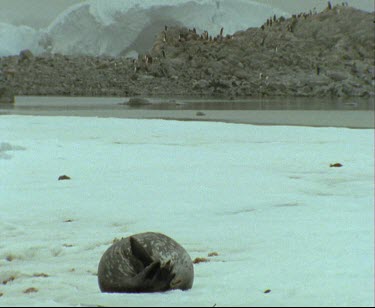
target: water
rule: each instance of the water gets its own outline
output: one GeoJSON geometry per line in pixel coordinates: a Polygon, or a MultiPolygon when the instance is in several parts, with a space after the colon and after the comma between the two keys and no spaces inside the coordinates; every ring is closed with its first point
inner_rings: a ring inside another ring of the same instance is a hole
{"type": "Polygon", "coordinates": [[[152,104],[138,107],[131,107],[126,104],[128,98],[88,97],[16,97],[16,103],[12,105],[0,104],[0,114],[36,115],[49,116],[70,116],[97,117],[171,119],[183,120],[215,121],[267,125],[289,125],[326,126],[360,128],[374,128],[374,99],[353,98],[345,100],[341,99],[292,98],[249,99],[241,100],[196,99],[186,98],[173,99],[169,98],[155,98],[149,99],[152,104]],[[196,114],[201,111],[203,115],[196,114]]]}

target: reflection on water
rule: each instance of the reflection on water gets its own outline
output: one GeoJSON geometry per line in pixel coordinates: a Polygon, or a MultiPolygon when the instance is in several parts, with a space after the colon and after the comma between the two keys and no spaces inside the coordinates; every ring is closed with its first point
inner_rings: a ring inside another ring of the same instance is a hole
{"type": "Polygon", "coordinates": [[[180,106],[175,104],[174,105],[168,104],[157,104],[147,107],[151,109],[176,109],[199,110],[374,110],[374,100],[366,99],[346,100],[312,99],[284,99],[255,99],[249,100],[227,101],[210,100],[200,101],[185,101],[185,103],[180,106]]]}
{"type": "Polygon", "coordinates": [[[5,113],[17,113],[17,111],[29,112],[46,111],[83,110],[121,110],[128,109],[165,110],[374,110],[374,98],[329,99],[325,98],[278,98],[264,99],[230,100],[208,99],[158,99],[154,98],[148,99],[152,104],[135,107],[131,107],[126,104],[128,100],[127,98],[76,97],[16,97],[16,104],[0,104],[0,114],[5,113]]]}

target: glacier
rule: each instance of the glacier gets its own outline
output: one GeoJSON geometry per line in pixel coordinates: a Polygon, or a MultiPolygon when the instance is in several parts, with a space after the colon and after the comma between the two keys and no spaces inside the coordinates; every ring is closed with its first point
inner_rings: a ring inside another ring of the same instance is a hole
{"type": "Polygon", "coordinates": [[[249,0],[146,0],[142,1],[132,0],[115,0],[111,1],[89,0],[72,6],[61,13],[45,28],[37,29],[24,25],[15,25],[7,23],[0,23],[0,56],[17,55],[22,49],[29,49],[35,54],[41,54],[46,52],[71,55],[112,56],[129,55],[143,53],[151,48],[156,34],[163,30],[165,26],[181,25],[191,28],[195,27],[199,33],[206,31],[215,35],[224,27],[224,34],[231,34],[237,31],[260,25],[270,16],[290,16],[287,12],[269,5],[249,0]]]}

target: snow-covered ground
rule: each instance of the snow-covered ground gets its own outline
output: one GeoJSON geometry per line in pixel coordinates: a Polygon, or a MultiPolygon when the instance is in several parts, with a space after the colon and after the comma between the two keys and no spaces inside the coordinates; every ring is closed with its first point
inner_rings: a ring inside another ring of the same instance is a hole
{"type": "Polygon", "coordinates": [[[258,126],[220,123],[66,117],[0,116],[0,306],[84,306],[88,305],[119,306],[214,306],[373,306],[374,299],[374,130],[273,126],[258,126]],[[216,251],[219,255],[195,266],[195,280],[192,290],[150,294],[101,294],[98,287],[96,273],[100,257],[115,239],[146,231],[162,232],[178,241],[194,259],[216,251]],[[58,176],[69,175],[72,180],[58,181],[58,176]],[[342,163],[342,168],[330,168],[330,163],[342,163]]]}

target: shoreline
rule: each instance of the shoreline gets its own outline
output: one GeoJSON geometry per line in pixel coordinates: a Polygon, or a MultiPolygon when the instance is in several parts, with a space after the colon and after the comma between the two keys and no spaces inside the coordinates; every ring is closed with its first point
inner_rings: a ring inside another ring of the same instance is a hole
{"type": "Polygon", "coordinates": [[[345,111],[254,111],[222,111],[202,110],[205,116],[197,116],[195,111],[181,110],[182,111],[157,110],[148,110],[141,109],[137,110],[128,110],[117,115],[111,111],[106,112],[101,111],[99,116],[97,111],[78,110],[54,112],[49,111],[5,113],[0,113],[0,116],[11,115],[36,116],[51,116],[82,117],[114,118],[131,119],[165,120],[186,121],[213,122],[218,122],[234,124],[260,125],[269,126],[294,126],[317,127],[328,127],[358,129],[374,129],[374,112],[354,111],[355,112],[345,111]]]}
{"type": "Polygon", "coordinates": [[[292,104],[293,100],[269,100],[265,101],[251,100],[244,102],[239,100],[229,101],[219,101],[202,99],[192,100],[178,100],[163,98],[162,101],[167,103],[154,103],[158,100],[153,98],[153,104],[134,108],[122,103],[120,98],[105,98],[101,97],[89,98],[55,97],[16,97],[16,103],[12,105],[0,105],[0,115],[59,116],[93,117],[137,119],[153,119],[187,121],[203,121],[258,125],[308,126],[313,127],[342,127],[358,129],[373,129],[375,116],[371,101],[356,101],[357,106],[345,105],[339,105],[338,101],[317,100],[316,107],[331,105],[337,109],[311,109],[311,100],[306,100],[304,106],[301,101],[292,104]],[[289,107],[298,105],[299,109],[286,109],[285,106],[289,107]],[[303,109],[305,105],[310,108],[303,109]],[[339,109],[344,107],[348,109],[339,109]]]}

